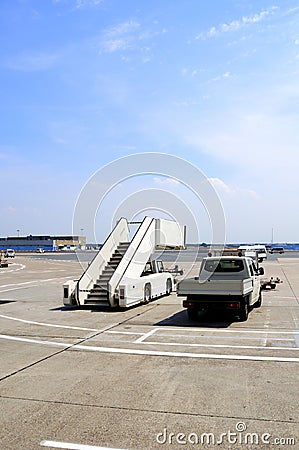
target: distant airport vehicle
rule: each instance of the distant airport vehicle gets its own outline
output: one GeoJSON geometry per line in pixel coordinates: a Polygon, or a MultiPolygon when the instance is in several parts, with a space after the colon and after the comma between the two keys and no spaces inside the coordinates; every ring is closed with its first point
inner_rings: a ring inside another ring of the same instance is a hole
{"type": "Polygon", "coordinates": [[[208,257],[203,259],[198,277],[186,279],[179,282],[177,288],[177,295],[187,297],[183,302],[183,307],[187,308],[187,312],[190,319],[196,319],[199,311],[213,309],[228,310],[232,311],[243,321],[247,320],[250,306],[260,307],[262,302],[261,288],[259,276],[264,274],[263,268],[257,268],[252,258],[248,257],[242,257],[227,256],[223,257],[208,257]]]}
{"type": "Polygon", "coordinates": [[[7,260],[3,258],[4,252],[1,251],[0,254],[0,268],[8,267],[8,262],[7,260]]]}
{"type": "Polygon", "coordinates": [[[282,247],[272,247],[269,249],[269,253],[273,254],[274,253],[278,253],[283,254],[284,252],[284,248],[282,247]]]}
{"type": "Polygon", "coordinates": [[[5,253],[5,257],[9,257],[14,258],[15,256],[15,250],[13,249],[7,249],[5,253]]]}
{"type": "Polygon", "coordinates": [[[267,258],[267,251],[265,245],[245,245],[243,246],[239,246],[237,250],[242,251],[243,256],[246,256],[254,258],[258,257],[259,262],[261,262],[267,258]]]}
{"type": "MultiPolygon", "coordinates": [[[[142,222],[138,222],[139,226],[132,240],[129,240],[129,222],[124,218],[120,219],[91,263],[79,280],[69,281],[63,285],[64,292],[63,301],[65,305],[86,305],[116,307],[126,308],[159,297],[170,294],[174,287],[174,278],[172,273],[165,271],[161,260],[154,260],[153,255],[156,249],[176,249],[185,247],[185,227],[173,221],[145,217],[142,222]]],[[[138,224],[134,222],[130,224],[138,224]]]]}
{"type": "Polygon", "coordinates": [[[36,253],[44,253],[44,249],[42,248],[37,248],[36,251],[36,253]]]}

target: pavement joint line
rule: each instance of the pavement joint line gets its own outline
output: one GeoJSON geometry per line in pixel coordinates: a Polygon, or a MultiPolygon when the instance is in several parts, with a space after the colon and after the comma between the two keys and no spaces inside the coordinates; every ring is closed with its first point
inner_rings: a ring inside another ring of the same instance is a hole
{"type": "Polygon", "coordinates": [[[289,420],[269,418],[245,416],[241,417],[240,416],[215,414],[205,414],[196,412],[186,411],[169,411],[161,409],[148,409],[122,406],[110,405],[88,404],[83,403],[66,401],[41,399],[26,397],[17,397],[5,395],[0,394],[0,398],[10,400],[14,400],[32,402],[49,404],[53,404],[65,406],[73,406],[83,408],[97,408],[117,410],[133,412],[144,413],[165,414],[177,416],[185,416],[209,418],[230,419],[246,421],[250,420],[255,421],[271,423],[280,423],[295,424],[299,423],[299,420],[289,420]]]}
{"type": "Polygon", "coordinates": [[[278,259],[278,263],[283,273],[288,284],[290,289],[294,296],[294,298],[299,305],[299,300],[290,282],[282,265],[278,259]]]}
{"type": "MultiPolygon", "coordinates": [[[[182,358],[209,359],[232,360],[245,360],[252,361],[275,362],[284,362],[299,363],[299,358],[291,357],[282,357],[253,355],[241,355],[221,354],[172,352],[151,350],[145,350],[124,348],[112,347],[106,347],[86,345],[81,344],[101,333],[98,332],[81,340],[81,341],[72,344],[38,340],[34,340],[4,335],[0,335],[0,338],[10,340],[34,344],[38,344],[64,348],[57,353],[61,353],[67,350],[82,351],[91,351],[103,353],[126,354],[141,356],[179,357],[182,358]]],[[[40,362],[40,360],[36,362],[0,379],[0,381],[27,368],[40,362]]],[[[55,355],[51,355],[41,360],[47,359],[55,355]]]]}
{"type": "Polygon", "coordinates": [[[63,442],[55,441],[44,440],[40,442],[40,446],[46,447],[50,447],[54,448],[72,450],[126,450],[124,449],[118,449],[110,447],[95,446],[91,445],[79,444],[63,442]]]}
{"type": "MultiPolygon", "coordinates": [[[[132,318],[128,318],[122,322],[115,323],[100,330],[82,339],[78,342],[71,344],[56,343],[54,342],[49,344],[52,346],[60,346],[64,345],[64,348],[52,354],[42,358],[15,371],[0,378],[0,382],[17,374],[24,371],[29,368],[34,366],[59,354],[65,352],[63,351],[69,350],[73,347],[94,337],[118,325],[122,325],[132,318]]],[[[0,339],[7,339],[19,341],[25,342],[23,338],[14,337],[5,335],[0,335],[0,339]]],[[[31,340],[26,339],[27,342],[31,341],[31,343],[38,344],[46,342],[44,341],[40,341],[34,340],[34,342],[31,340]]],[[[139,316],[147,311],[145,311],[136,314],[133,318],[139,316]]],[[[152,310],[155,306],[149,309],[152,310]]],[[[41,345],[46,345],[45,343],[41,345]]]]}
{"type": "MultiPolygon", "coordinates": [[[[52,342],[50,341],[34,340],[23,338],[4,335],[0,335],[0,339],[5,339],[37,344],[42,345],[47,345],[57,347],[63,347],[62,349],[52,354],[42,358],[15,371],[0,378],[0,382],[25,370],[51,358],[69,349],[75,345],[84,342],[93,337],[94,337],[108,329],[110,327],[105,327],[105,328],[85,338],[81,339],[77,342],[71,344],[52,342]]],[[[111,325],[111,329],[119,324],[117,323],[111,325]]]]}

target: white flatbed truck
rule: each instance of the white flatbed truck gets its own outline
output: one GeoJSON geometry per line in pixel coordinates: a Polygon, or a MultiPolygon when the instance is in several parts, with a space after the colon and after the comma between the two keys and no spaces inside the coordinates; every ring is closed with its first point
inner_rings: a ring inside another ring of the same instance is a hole
{"type": "Polygon", "coordinates": [[[198,277],[185,279],[179,282],[177,286],[177,295],[187,297],[183,302],[183,307],[187,308],[188,317],[193,320],[197,318],[198,311],[211,309],[226,310],[232,311],[243,321],[247,320],[249,310],[251,306],[260,307],[262,302],[260,275],[264,274],[263,268],[257,268],[252,258],[239,256],[224,256],[220,257],[210,257],[204,258],[201,264],[198,277]]]}
{"type": "Polygon", "coordinates": [[[75,305],[82,306],[86,305],[127,308],[140,303],[147,302],[155,298],[170,294],[174,287],[174,277],[171,273],[164,271],[163,262],[152,259],[156,249],[172,249],[185,248],[186,231],[185,227],[173,221],[145,217],[130,242],[129,237],[129,222],[124,218],[120,219],[91,263],[79,280],[71,280],[63,285],[63,305],[75,305]]]}

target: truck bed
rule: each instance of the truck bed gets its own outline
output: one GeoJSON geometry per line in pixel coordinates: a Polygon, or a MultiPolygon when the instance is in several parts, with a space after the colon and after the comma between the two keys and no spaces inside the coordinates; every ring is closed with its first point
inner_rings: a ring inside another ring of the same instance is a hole
{"type": "Polygon", "coordinates": [[[196,295],[203,296],[245,296],[251,293],[253,289],[252,279],[236,280],[231,279],[227,280],[221,279],[213,279],[202,281],[196,277],[197,278],[192,278],[186,279],[180,282],[177,291],[177,296],[189,296],[196,297],[196,295]]]}

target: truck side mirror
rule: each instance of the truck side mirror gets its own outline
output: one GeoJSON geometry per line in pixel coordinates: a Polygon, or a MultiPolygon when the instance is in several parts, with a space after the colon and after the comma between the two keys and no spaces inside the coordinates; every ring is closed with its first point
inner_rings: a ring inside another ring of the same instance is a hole
{"type": "Polygon", "coordinates": [[[260,275],[264,275],[264,268],[262,267],[261,266],[258,270],[258,274],[260,275]]]}

